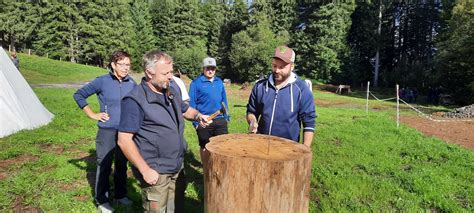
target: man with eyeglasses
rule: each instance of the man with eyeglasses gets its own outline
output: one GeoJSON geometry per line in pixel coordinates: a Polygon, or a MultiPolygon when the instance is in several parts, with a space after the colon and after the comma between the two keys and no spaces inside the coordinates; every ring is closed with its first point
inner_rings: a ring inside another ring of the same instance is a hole
{"type": "MultiPolygon", "coordinates": [[[[220,110],[223,104],[228,108],[228,105],[225,88],[223,82],[219,77],[215,76],[217,70],[216,59],[209,57],[203,59],[203,73],[191,82],[189,94],[190,98],[190,106],[196,109],[201,113],[206,115],[210,115],[220,110]]],[[[197,122],[193,122],[193,124],[196,129],[201,150],[200,149],[201,161],[204,162],[203,156],[205,155],[205,146],[211,137],[228,133],[227,123],[230,118],[228,114],[220,114],[213,119],[213,120],[208,127],[199,126],[197,122]]]]}
{"type": "Polygon", "coordinates": [[[120,149],[116,148],[118,131],[121,113],[121,99],[136,86],[135,81],[128,75],[130,70],[131,64],[130,56],[127,52],[121,51],[115,51],[110,58],[110,63],[108,67],[109,73],[98,77],[78,90],[73,96],[77,104],[90,119],[97,120],[98,130],[96,138],[97,170],[95,189],[95,199],[98,205],[99,212],[111,212],[115,209],[109,203],[110,190],[109,177],[112,170],[112,163],[115,162],[114,173],[114,195],[118,204],[131,205],[132,201],[127,198],[126,182],[127,178],[127,160],[120,149]],[[95,93],[99,101],[100,108],[100,112],[95,113],[85,100],[95,93]]]}

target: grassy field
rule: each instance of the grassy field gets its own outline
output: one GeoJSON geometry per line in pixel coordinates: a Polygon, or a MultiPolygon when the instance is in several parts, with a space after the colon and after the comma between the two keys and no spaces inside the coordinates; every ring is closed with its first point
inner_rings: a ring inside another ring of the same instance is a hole
{"type": "Polygon", "coordinates": [[[20,60],[20,69],[23,76],[27,79],[30,84],[42,84],[65,83],[85,82],[93,79],[97,76],[108,72],[104,69],[97,67],[83,65],[49,59],[32,55],[23,54],[19,53],[18,56],[20,60]]]}
{"type": "MultiPolygon", "coordinates": [[[[315,90],[315,98],[334,105],[330,106],[318,106],[317,132],[312,147],[313,154],[310,202],[310,212],[343,211],[425,211],[474,212],[474,153],[434,138],[425,137],[416,130],[403,125],[397,129],[393,117],[393,112],[384,110],[393,108],[393,103],[385,104],[371,100],[370,105],[378,108],[365,115],[363,98],[339,96],[315,90]]],[[[40,209],[47,212],[67,211],[90,212],[95,210],[93,199],[93,177],[95,177],[95,158],[94,139],[97,129],[94,122],[88,119],[77,107],[72,98],[73,89],[36,88],[35,91],[40,99],[55,116],[54,120],[48,125],[35,130],[23,131],[0,140],[0,209],[8,211],[17,210],[40,209]]],[[[188,186],[186,193],[186,212],[203,212],[203,188],[202,169],[200,163],[197,138],[191,124],[187,122],[185,136],[190,146],[190,151],[186,157],[186,167],[188,186]]],[[[230,133],[246,133],[247,125],[244,118],[247,95],[235,85],[228,89],[229,107],[232,118],[229,128],[230,133]]],[[[141,200],[138,185],[134,178],[130,176],[128,186],[130,198],[135,201],[134,207],[126,208],[116,205],[118,212],[131,212],[140,210],[141,200]]],[[[69,77],[62,77],[53,81],[47,80],[52,76],[42,73],[26,75],[29,82],[49,83],[54,82],[74,82],[78,75],[69,73],[69,77]]],[[[92,107],[97,109],[96,97],[90,97],[92,107]]],[[[54,75],[62,75],[59,68],[54,75]]],[[[99,70],[90,72],[103,73],[99,70]]]]}

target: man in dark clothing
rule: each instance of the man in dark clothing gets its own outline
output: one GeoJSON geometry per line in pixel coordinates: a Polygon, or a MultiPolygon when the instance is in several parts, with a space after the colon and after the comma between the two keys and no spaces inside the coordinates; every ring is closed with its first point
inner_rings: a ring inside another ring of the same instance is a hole
{"type": "Polygon", "coordinates": [[[119,130],[119,145],[125,155],[133,165],[132,170],[135,176],[140,182],[142,190],[143,207],[146,212],[183,212],[184,200],[184,191],[186,187],[184,172],[184,156],[187,149],[187,144],[184,138],[184,119],[199,121],[200,125],[207,126],[207,116],[201,114],[186,103],[182,101],[181,94],[169,85],[172,78],[173,65],[172,58],[164,52],[156,51],[150,51],[143,56],[143,66],[145,75],[140,85],[130,92],[122,101],[122,115],[119,130]]]}

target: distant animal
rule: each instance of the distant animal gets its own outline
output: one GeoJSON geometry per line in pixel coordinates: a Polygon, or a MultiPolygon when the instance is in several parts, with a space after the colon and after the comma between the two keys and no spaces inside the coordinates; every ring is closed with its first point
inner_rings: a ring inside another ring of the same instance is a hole
{"type": "Polygon", "coordinates": [[[351,93],[352,92],[350,88],[350,85],[339,85],[337,90],[336,91],[337,94],[342,94],[343,90],[345,89],[347,90],[347,94],[351,93]]]}

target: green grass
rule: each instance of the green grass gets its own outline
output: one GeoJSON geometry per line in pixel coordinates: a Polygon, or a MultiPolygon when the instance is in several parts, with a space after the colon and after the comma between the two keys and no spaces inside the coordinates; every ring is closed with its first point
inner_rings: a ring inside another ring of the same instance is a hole
{"type": "MultiPolygon", "coordinates": [[[[382,109],[365,114],[365,103],[364,99],[336,95],[315,90],[315,98],[337,104],[331,107],[318,107],[317,131],[312,146],[313,155],[310,200],[310,212],[345,211],[429,211],[470,212],[474,211],[474,155],[472,151],[448,144],[438,139],[424,136],[414,129],[403,125],[398,129],[393,119],[393,103],[386,104],[374,101],[370,104],[380,104],[382,109]],[[358,106],[343,105],[348,102],[358,106]]],[[[54,120],[48,125],[34,130],[20,132],[0,140],[0,209],[4,211],[10,211],[14,208],[38,208],[45,212],[70,211],[87,212],[96,211],[93,199],[93,183],[90,178],[94,176],[95,168],[95,136],[97,129],[94,122],[87,118],[77,107],[72,98],[73,89],[36,88],[35,91],[40,99],[55,116],[54,120]],[[5,166],[1,166],[10,159],[18,162],[5,166]]],[[[191,151],[186,155],[186,169],[188,184],[186,194],[186,212],[203,212],[203,188],[202,170],[199,157],[199,148],[195,132],[189,122],[186,125],[185,135],[191,151]]],[[[239,91],[239,86],[234,85],[228,89],[229,103],[232,119],[228,129],[232,133],[243,133],[248,131],[244,116],[247,97],[239,91]]],[[[118,206],[118,212],[134,212],[140,210],[141,201],[140,190],[134,178],[129,178],[128,184],[129,194],[135,205],[125,209],[118,206]]],[[[97,109],[97,98],[92,96],[89,100],[93,108],[97,109]]],[[[65,81],[74,80],[65,77],[65,81]]]]}
{"type": "Polygon", "coordinates": [[[20,70],[22,74],[25,78],[30,84],[61,83],[70,83],[91,81],[91,80],[100,75],[107,73],[106,70],[98,67],[88,66],[79,64],[75,64],[63,61],[54,60],[32,55],[30,56],[26,54],[18,54],[18,58],[20,59],[20,70]]]}

